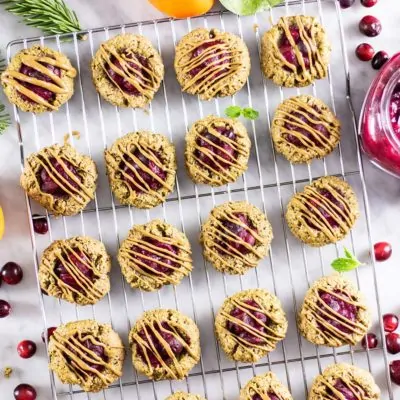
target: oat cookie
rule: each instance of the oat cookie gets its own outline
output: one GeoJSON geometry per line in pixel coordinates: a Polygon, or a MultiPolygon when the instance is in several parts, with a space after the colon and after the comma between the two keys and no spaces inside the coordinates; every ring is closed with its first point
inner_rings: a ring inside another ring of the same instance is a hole
{"type": "Polygon", "coordinates": [[[176,392],[167,398],[166,400],[206,400],[201,396],[184,392],[180,391],[179,391],[177,392],[176,392]]]}

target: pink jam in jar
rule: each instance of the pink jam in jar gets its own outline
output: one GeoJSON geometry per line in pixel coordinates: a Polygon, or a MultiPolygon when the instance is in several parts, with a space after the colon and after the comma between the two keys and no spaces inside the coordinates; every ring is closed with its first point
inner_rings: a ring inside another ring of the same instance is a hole
{"type": "Polygon", "coordinates": [[[369,157],[372,163],[383,170],[399,178],[400,178],[400,53],[396,53],[383,68],[379,75],[374,80],[367,94],[362,110],[360,121],[359,131],[363,150],[369,157]]]}

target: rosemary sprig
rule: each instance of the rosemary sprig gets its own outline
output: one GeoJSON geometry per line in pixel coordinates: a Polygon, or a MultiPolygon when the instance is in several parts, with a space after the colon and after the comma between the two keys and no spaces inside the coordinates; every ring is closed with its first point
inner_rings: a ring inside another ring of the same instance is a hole
{"type": "Polygon", "coordinates": [[[0,2],[0,4],[6,4],[6,10],[18,16],[22,17],[23,22],[30,26],[36,27],[41,30],[46,34],[58,34],[69,33],[82,30],[79,23],[76,13],[69,8],[63,0],[6,0],[0,2]]]}
{"type": "Polygon", "coordinates": [[[10,115],[5,111],[5,107],[1,102],[0,104],[0,134],[4,133],[5,130],[10,126],[11,122],[10,115]]]}

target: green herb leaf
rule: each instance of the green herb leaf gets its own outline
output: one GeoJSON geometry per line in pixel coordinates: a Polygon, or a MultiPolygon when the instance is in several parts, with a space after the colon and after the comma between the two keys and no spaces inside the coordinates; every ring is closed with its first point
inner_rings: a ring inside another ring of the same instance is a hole
{"type": "Polygon", "coordinates": [[[5,111],[5,107],[4,105],[0,103],[0,134],[4,133],[5,130],[9,127],[11,123],[11,119],[9,114],[5,111]]]}
{"type": "Polygon", "coordinates": [[[365,265],[359,261],[347,248],[344,248],[345,257],[333,260],[331,264],[332,268],[338,272],[347,272],[357,268],[362,265],[365,265]]]}
{"type": "Polygon", "coordinates": [[[231,118],[237,118],[241,116],[242,110],[240,106],[230,106],[226,108],[225,111],[226,116],[230,117],[231,118]]]}
{"type": "Polygon", "coordinates": [[[259,112],[256,110],[252,108],[244,108],[242,111],[243,117],[245,117],[247,119],[254,120],[258,119],[259,115],[259,112]]]}
{"type": "Polygon", "coordinates": [[[0,73],[4,71],[5,69],[6,64],[6,60],[0,57],[0,73]]]}
{"type": "Polygon", "coordinates": [[[270,8],[282,3],[283,0],[219,0],[225,8],[234,13],[240,15],[252,15],[258,12],[270,9],[270,8]]]}

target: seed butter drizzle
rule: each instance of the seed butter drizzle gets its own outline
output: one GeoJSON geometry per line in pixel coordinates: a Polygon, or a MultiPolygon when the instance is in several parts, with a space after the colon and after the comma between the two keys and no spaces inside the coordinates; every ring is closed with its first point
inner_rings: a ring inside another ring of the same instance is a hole
{"type": "Polygon", "coordinates": [[[184,371],[181,366],[179,359],[175,355],[168,344],[158,332],[162,331],[172,335],[183,347],[184,351],[193,358],[197,358],[196,357],[189,344],[184,339],[178,331],[182,328],[172,321],[171,320],[165,321],[171,329],[164,328],[161,323],[164,321],[160,321],[155,317],[151,317],[150,319],[144,322],[138,321],[136,331],[133,335],[133,340],[141,349],[145,359],[143,360],[147,365],[149,371],[154,371],[155,368],[153,367],[149,357],[149,353],[153,354],[157,359],[160,364],[162,369],[166,371],[169,380],[178,380],[182,379],[186,376],[184,371]],[[162,355],[158,352],[152,341],[150,334],[153,334],[163,347],[171,360],[171,363],[166,363],[163,359],[162,355]],[[143,340],[136,332],[140,332],[143,330],[147,340],[143,340]],[[169,368],[172,363],[175,368],[169,368]]]}
{"type": "Polygon", "coordinates": [[[280,109],[274,121],[278,125],[281,132],[281,136],[289,146],[295,147],[297,152],[307,155],[310,149],[316,152],[319,156],[323,157],[332,147],[332,143],[336,142],[340,137],[338,128],[335,123],[332,127],[332,121],[325,117],[327,114],[316,110],[308,104],[296,97],[285,101],[286,107],[280,109]],[[300,132],[296,130],[291,130],[285,127],[285,123],[296,126],[297,128],[305,130],[312,135],[313,140],[304,135],[300,132]],[[312,124],[317,125],[322,124],[326,129],[331,137],[327,137],[321,132],[311,126],[312,124]],[[302,148],[288,141],[287,137],[289,134],[297,138],[302,143],[302,148]],[[293,112],[300,114],[308,119],[308,123],[303,121],[298,117],[293,115],[293,112]]]}
{"type": "Polygon", "coordinates": [[[245,312],[248,316],[260,325],[267,331],[267,333],[261,332],[250,325],[236,318],[229,313],[223,310],[221,311],[221,315],[229,322],[236,324],[250,334],[263,341],[263,344],[254,344],[249,342],[244,339],[237,336],[235,334],[223,327],[227,332],[231,336],[238,346],[243,346],[247,348],[251,347],[252,348],[262,350],[273,348],[277,341],[284,339],[285,335],[280,334],[273,329],[271,327],[268,323],[266,324],[254,316],[250,311],[255,311],[266,315],[269,320],[276,325],[277,325],[281,322],[274,320],[274,315],[260,305],[260,301],[254,299],[259,306],[258,309],[238,299],[232,298],[233,307],[245,312]]]}
{"type": "Polygon", "coordinates": [[[179,283],[179,277],[174,273],[180,271],[183,273],[191,271],[188,265],[191,265],[192,260],[190,255],[191,253],[178,238],[173,238],[165,236],[160,236],[149,233],[142,227],[135,227],[138,232],[138,237],[130,236],[127,239],[121,251],[122,256],[130,261],[129,265],[136,270],[138,279],[144,282],[143,276],[151,279],[162,285],[166,283],[175,284],[179,283]],[[165,263],[132,250],[133,246],[144,249],[158,256],[169,260],[178,265],[177,267],[165,263]],[[149,238],[157,240],[161,242],[169,244],[178,248],[178,254],[172,253],[165,249],[156,246],[144,240],[144,238],[149,238]],[[156,263],[173,271],[170,275],[152,268],[148,265],[140,260],[140,258],[148,260],[156,263]]]}
{"type": "Polygon", "coordinates": [[[313,231],[314,229],[308,226],[307,220],[311,222],[312,224],[332,241],[336,240],[335,230],[323,216],[314,203],[317,202],[319,207],[323,209],[338,225],[341,231],[346,232],[352,227],[355,221],[355,217],[351,211],[351,209],[346,199],[339,191],[329,184],[325,184],[323,188],[327,190],[344,206],[344,210],[342,210],[335,204],[318,192],[318,188],[311,185],[306,186],[303,192],[296,195],[293,199],[293,206],[300,210],[299,220],[300,218],[302,222],[302,225],[313,231]]]}
{"type": "MultiPolygon", "coordinates": [[[[343,377],[339,377],[343,382],[350,390],[357,400],[374,400],[376,397],[369,397],[364,391],[362,387],[350,379],[343,377]]],[[[325,400],[346,400],[346,397],[339,391],[325,378],[321,375],[321,379],[323,383],[333,394],[328,393],[324,393],[323,397],[319,397],[325,400]]]]}
{"type": "MultiPolygon", "coordinates": [[[[322,77],[327,75],[327,66],[325,62],[323,62],[320,50],[316,42],[313,22],[310,27],[310,37],[308,34],[301,17],[299,15],[291,17],[295,19],[295,23],[299,29],[300,37],[307,49],[310,68],[311,73],[313,73],[313,69],[317,69],[316,74],[322,77]]],[[[278,27],[284,31],[287,39],[294,50],[298,62],[302,70],[302,74],[298,74],[296,66],[288,62],[279,50],[278,43],[274,41],[272,45],[275,47],[274,55],[277,54],[278,58],[277,62],[280,64],[282,63],[296,75],[296,80],[303,82],[307,81],[308,70],[307,69],[302,55],[290,32],[290,25],[291,27],[290,19],[282,16],[278,22],[278,27]]]]}
{"type": "Polygon", "coordinates": [[[283,397],[274,390],[273,389],[271,383],[268,388],[262,387],[261,388],[259,384],[251,382],[251,383],[246,386],[245,391],[245,396],[246,400],[253,400],[253,399],[257,394],[261,399],[262,400],[270,400],[270,398],[269,393],[273,393],[279,400],[285,400],[283,397]]]}
{"type": "Polygon", "coordinates": [[[56,56],[56,58],[41,56],[35,56],[26,54],[21,57],[21,63],[38,71],[52,80],[52,82],[47,82],[36,78],[30,77],[17,71],[5,71],[3,75],[3,81],[11,86],[34,102],[44,106],[53,110],[59,109],[43,98],[19,83],[18,81],[29,83],[48,90],[58,95],[64,94],[68,94],[68,87],[64,84],[63,79],[59,77],[41,63],[49,64],[66,71],[66,75],[71,78],[75,77],[77,73],[75,69],[68,62],[63,62],[56,56]]]}
{"type": "Polygon", "coordinates": [[[182,90],[187,91],[190,87],[195,94],[204,94],[213,97],[227,85],[230,78],[236,74],[243,68],[243,64],[237,61],[232,61],[235,59],[239,60],[243,52],[239,50],[231,48],[230,44],[223,41],[222,43],[216,43],[207,48],[197,56],[192,58],[193,52],[202,45],[214,42],[219,39],[215,36],[207,40],[203,40],[200,44],[197,40],[192,40],[189,44],[189,49],[181,54],[177,61],[177,65],[182,71],[188,80],[182,90]],[[214,58],[217,58],[206,66],[197,74],[192,77],[189,72],[214,58]],[[222,56],[222,58],[217,57],[222,56]]]}
{"type": "Polygon", "coordinates": [[[68,337],[63,336],[55,330],[51,339],[55,346],[62,354],[70,359],[69,366],[76,375],[80,377],[84,381],[95,375],[107,386],[111,384],[115,380],[114,376],[119,376],[122,374],[110,363],[105,361],[100,357],[82,344],[87,340],[91,341],[95,345],[102,346],[106,351],[108,346],[99,341],[90,333],[77,332],[78,339],[72,335],[68,337]],[[96,369],[91,368],[89,364],[94,364],[102,366],[105,369],[101,372],[96,369]]]}

